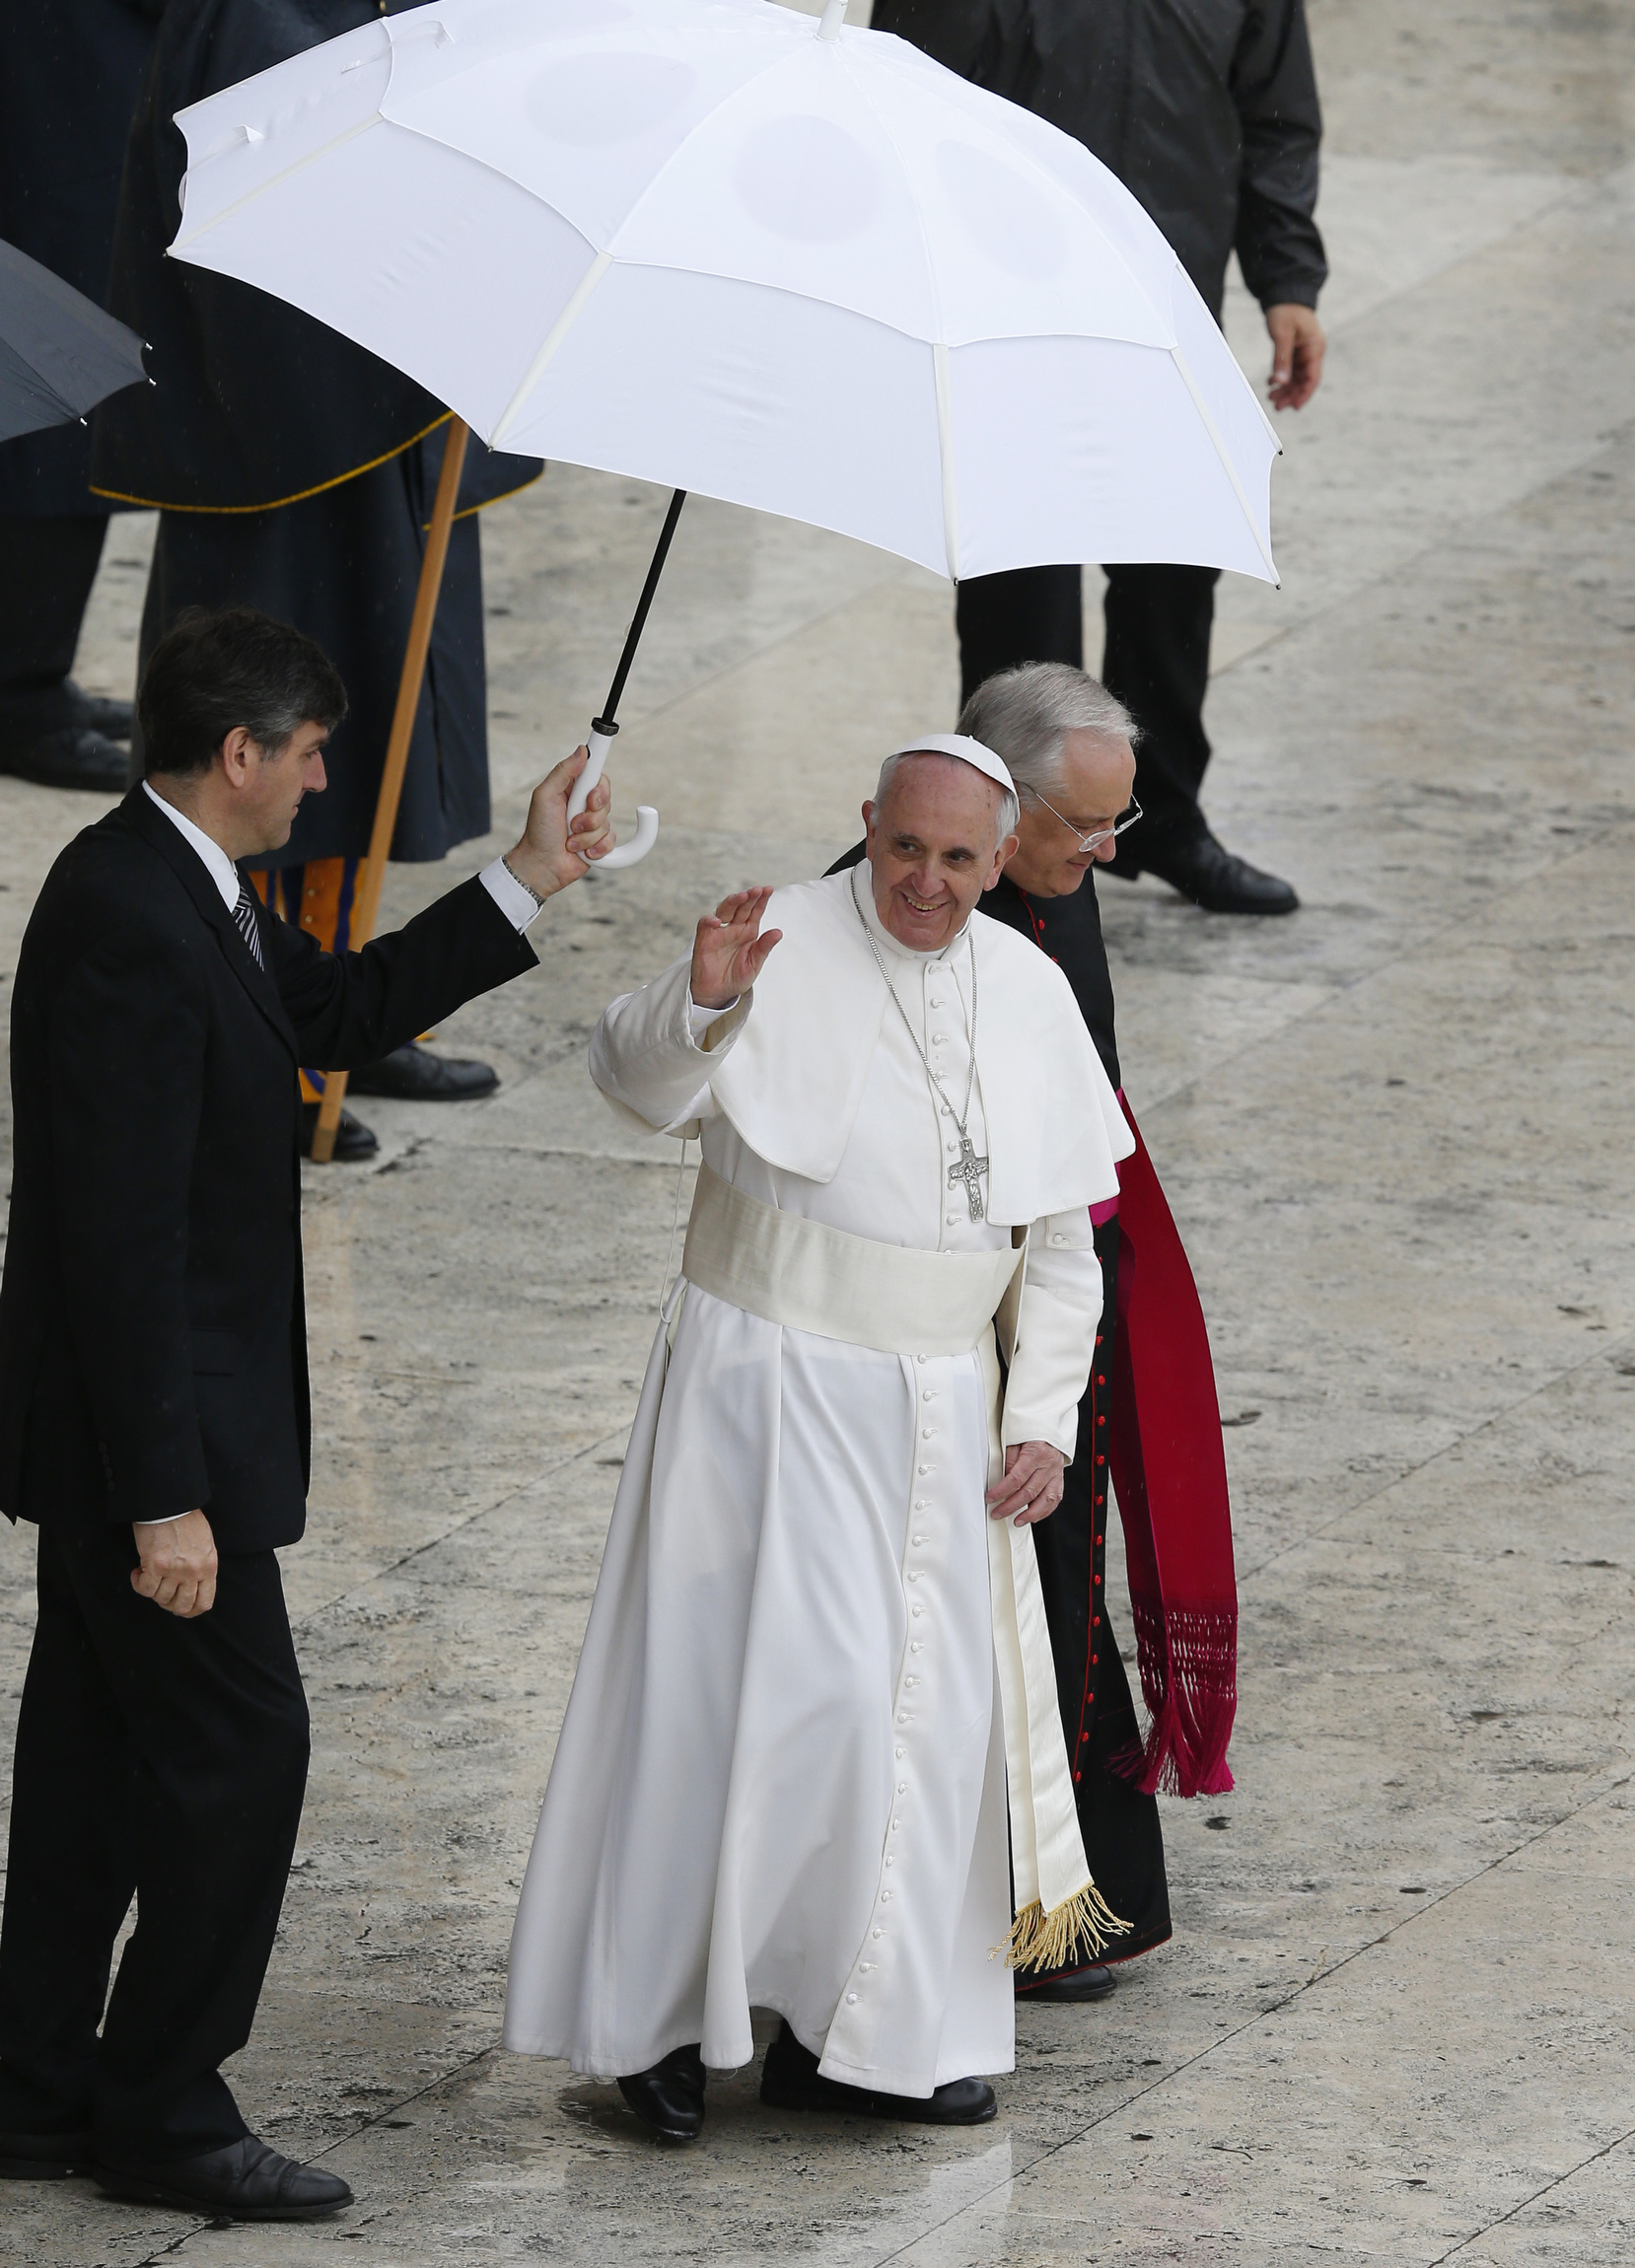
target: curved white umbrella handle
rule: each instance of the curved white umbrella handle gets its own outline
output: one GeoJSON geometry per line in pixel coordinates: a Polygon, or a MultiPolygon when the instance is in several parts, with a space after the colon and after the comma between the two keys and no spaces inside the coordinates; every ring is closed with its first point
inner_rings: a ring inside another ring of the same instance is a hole
{"type": "MultiPolygon", "coordinates": [[[[602,858],[592,863],[591,872],[604,872],[631,867],[645,858],[655,846],[659,829],[659,815],[654,807],[638,806],[636,834],[634,840],[621,844],[602,858]]],[[[602,778],[613,734],[593,727],[588,736],[589,761],[570,794],[567,815],[570,820],[584,811],[591,791],[602,778]]]]}

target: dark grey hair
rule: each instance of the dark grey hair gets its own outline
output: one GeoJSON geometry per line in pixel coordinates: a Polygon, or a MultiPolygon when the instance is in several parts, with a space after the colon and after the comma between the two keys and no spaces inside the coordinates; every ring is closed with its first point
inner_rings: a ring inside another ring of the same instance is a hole
{"type": "Polygon", "coordinates": [[[1064,663],[1031,663],[991,675],[971,694],[960,715],[958,731],[982,742],[1001,756],[1024,794],[1048,797],[1064,789],[1062,753],[1066,734],[1082,730],[1136,744],[1140,730],[1122,703],[1084,672],[1064,663]]]}
{"type": "MultiPolygon", "coordinates": [[[[887,758],[883,763],[873,801],[878,805],[884,800],[892,777],[901,765],[921,755],[942,756],[944,760],[960,761],[963,759],[948,757],[944,750],[928,749],[923,751],[905,750],[887,758]]],[[[995,842],[996,846],[1015,830],[1021,813],[1017,796],[994,781],[999,793],[995,842]]]]}

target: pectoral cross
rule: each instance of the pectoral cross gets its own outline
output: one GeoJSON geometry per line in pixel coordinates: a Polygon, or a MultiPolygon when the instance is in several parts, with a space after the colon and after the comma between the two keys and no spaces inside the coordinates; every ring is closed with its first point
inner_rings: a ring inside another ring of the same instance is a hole
{"type": "Polygon", "coordinates": [[[970,1137],[961,1129],[960,1135],[960,1151],[958,1163],[949,1168],[947,1178],[950,1189],[961,1181],[964,1185],[970,1221],[979,1222],[985,1217],[980,1187],[980,1176],[988,1169],[989,1160],[987,1156],[977,1157],[970,1137]]]}

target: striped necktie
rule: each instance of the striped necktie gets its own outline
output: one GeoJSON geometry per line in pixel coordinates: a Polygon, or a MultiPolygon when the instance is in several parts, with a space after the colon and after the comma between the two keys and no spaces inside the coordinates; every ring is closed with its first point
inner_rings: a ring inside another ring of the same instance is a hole
{"type": "Polygon", "coordinates": [[[248,947],[259,967],[265,968],[264,957],[256,924],[252,897],[248,886],[242,884],[240,897],[233,918],[248,947]]]}

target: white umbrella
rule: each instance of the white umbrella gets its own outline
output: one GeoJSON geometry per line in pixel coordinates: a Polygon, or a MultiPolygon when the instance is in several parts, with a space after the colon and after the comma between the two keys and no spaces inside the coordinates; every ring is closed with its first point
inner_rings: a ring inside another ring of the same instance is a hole
{"type": "MultiPolygon", "coordinates": [[[[602,773],[617,703],[686,489],[842,532],[957,578],[1031,564],[1084,560],[1196,562],[1275,580],[1269,534],[1270,425],[1171,247],[1124,188],[1074,140],[1024,110],[965,84],[897,38],[843,27],[844,0],[827,0],[820,24],[761,0],[438,0],[313,47],[181,112],[189,160],[174,255],[274,292],[408,373],[456,410],[353,933],[369,934],[390,844],[467,426],[494,445],[661,482],[677,489],[573,809],[602,773]]],[[[636,838],[600,863],[604,871],[646,855],[658,815],[643,806],[636,838]]],[[[313,1155],[327,1156],[344,1081],[330,1079],[313,1155]]]]}
{"type": "Polygon", "coordinates": [[[1195,561],[1272,579],[1268,467],[1278,446],[1255,397],[1170,246],[1129,194],[1078,142],[1017,106],[964,83],[895,37],[843,27],[837,0],[820,23],[761,0],[442,0],[333,38],[180,113],[190,157],[174,255],[254,283],[303,308],[414,377],[490,444],[638,476],[836,530],[957,578],[1060,559],[1195,561]]]}

